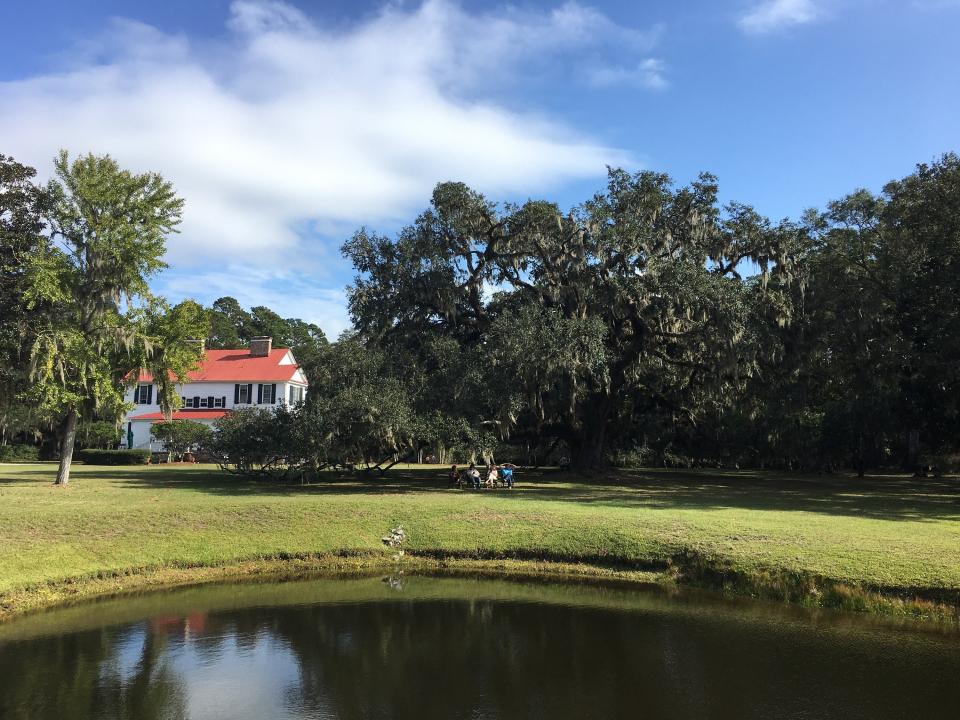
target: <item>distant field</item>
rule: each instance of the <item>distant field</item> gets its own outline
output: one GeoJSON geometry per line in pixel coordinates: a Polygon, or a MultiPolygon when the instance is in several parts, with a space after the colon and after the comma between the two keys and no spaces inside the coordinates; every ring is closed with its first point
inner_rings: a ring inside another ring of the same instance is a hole
{"type": "Polygon", "coordinates": [[[340,553],[383,556],[381,538],[390,527],[403,523],[411,553],[468,558],[512,558],[588,564],[601,567],[650,569],[663,573],[686,554],[734,571],[798,573],[894,592],[915,592],[960,597],[960,482],[956,478],[921,480],[897,476],[858,479],[842,476],[791,476],[745,472],[624,471],[588,484],[561,475],[518,472],[518,489],[474,492],[445,489],[442,467],[399,466],[382,478],[342,478],[307,486],[278,486],[245,482],[207,466],[75,467],[69,487],[53,487],[54,464],[0,465],[0,603],[16,610],[34,594],[70,581],[138,570],[222,565],[242,561],[340,553]]]}

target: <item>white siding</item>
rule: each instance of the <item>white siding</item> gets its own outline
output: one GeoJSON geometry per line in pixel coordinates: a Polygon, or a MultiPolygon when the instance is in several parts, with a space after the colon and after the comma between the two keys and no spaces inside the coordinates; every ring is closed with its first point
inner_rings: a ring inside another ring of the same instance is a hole
{"type": "MultiPolygon", "coordinates": [[[[226,397],[226,403],[224,409],[232,409],[235,405],[234,400],[236,383],[223,383],[199,382],[197,383],[187,383],[176,386],[178,394],[182,397],[196,397],[205,398],[211,396],[215,398],[226,397]]],[[[153,412],[159,412],[159,404],[157,398],[157,389],[154,385],[151,404],[138,404],[128,415],[135,415],[153,412]]],[[[252,403],[240,403],[238,407],[257,406],[259,382],[252,383],[239,383],[252,385],[252,403]]],[[[278,402],[285,396],[285,391],[288,383],[276,382],[276,394],[278,402]]],[[[133,403],[135,390],[131,388],[125,393],[125,401],[133,403]]],[[[201,409],[221,409],[221,408],[205,408],[201,409]]],[[[269,385],[275,383],[263,383],[269,385]]],[[[269,402],[266,406],[270,406],[269,402]]]]}
{"type": "MultiPolygon", "coordinates": [[[[137,449],[147,449],[158,452],[162,452],[165,448],[164,443],[154,440],[150,433],[151,426],[155,421],[134,420],[129,422],[133,435],[133,443],[132,448],[137,449]]],[[[215,421],[208,419],[201,419],[195,421],[213,427],[215,421]]],[[[123,441],[122,446],[125,445],[127,436],[127,426],[125,425],[123,429],[123,441]]]]}

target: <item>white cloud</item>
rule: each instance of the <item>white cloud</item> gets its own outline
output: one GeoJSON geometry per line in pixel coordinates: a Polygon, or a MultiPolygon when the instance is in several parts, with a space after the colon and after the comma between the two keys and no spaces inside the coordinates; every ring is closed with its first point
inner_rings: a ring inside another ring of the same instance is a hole
{"type": "Polygon", "coordinates": [[[349,26],[325,27],[289,4],[267,0],[239,0],[232,5],[225,41],[200,43],[130,20],[114,20],[101,37],[76,47],[60,72],[0,83],[0,132],[5,152],[46,172],[58,147],[111,154],[127,167],[162,171],[187,201],[182,232],[169,241],[169,260],[182,273],[190,264],[324,268],[345,235],[359,224],[397,223],[426,205],[432,185],[446,179],[460,179],[490,194],[544,192],[571,180],[603,176],[606,164],[632,164],[631,157],[543,116],[509,109],[491,91],[523,77],[575,67],[581,80],[597,85],[628,83],[654,88],[664,84],[662,63],[648,56],[663,28],[642,31],[618,26],[597,10],[570,1],[548,12],[506,8],[496,13],[471,13],[447,0],[428,0],[414,9],[390,3],[373,17],[349,26]],[[345,233],[324,243],[304,227],[343,228],[345,233]],[[608,62],[614,56],[628,63],[626,71],[608,62]]]}
{"type": "Polygon", "coordinates": [[[629,85],[652,89],[662,89],[668,85],[665,75],[665,66],[661,60],[654,58],[647,58],[634,67],[605,66],[592,69],[589,73],[588,77],[591,83],[598,87],[606,87],[616,85],[629,85]]]}
{"type": "Polygon", "coordinates": [[[820,17],[822,10],[811,0],[762,0],[739,18],[738,23],[743,31],[753,34],[763,34],[778,30],[786,27],[811,23],[820,17]]]}

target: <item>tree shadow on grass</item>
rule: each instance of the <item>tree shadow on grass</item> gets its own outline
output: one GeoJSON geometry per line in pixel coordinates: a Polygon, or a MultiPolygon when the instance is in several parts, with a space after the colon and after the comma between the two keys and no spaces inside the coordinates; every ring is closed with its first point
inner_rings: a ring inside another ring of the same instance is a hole
{"type": "Polygon", "coordinates": [[[892,520],[933,521],[938,520],[960,520],[960,478],[916,478],[900,475],[872,476],[861,479],[851,475],[803,475],[762,472],[648,470],[644,471],[619,471],[599,482],[561,486],[552,493],[553,499],[581,504],[639,508],[708,510],[741,509],[764,511],[804,512],[892,520]]]}
{"type": "MultiPolygon", "coordinates": [[[[584,478],[568,473],[518,469],[516,489],[480,490],[481,494],[503,498],[522,506],[532,502],[560,502],[589,506],[663,510],[716,510],[731,509],[814,513],[878,519],[921,521],[960,520],[960,478],[914,478],[900,475],[872,476],[861,479],[848,475],[804,475],[747,471],[617,470],[596,478],[584,478]]],[[[479,491],[448,488],[445,468],[394,468],[382,476],[377,473],[329,473],[323,481],[304,484],[243,478],[211,467],[161,466],[109,467],[78,466],[73,474],[75,484],[98,476],[121,488],[179,488],[226,496],[355,495],[405,495],[443,491],[455,496],[479,491]]],[[[55,469],[23,466],[11,473],[8,466],[0,468],[0,484],[51,482],[55,469]]]]}
{"type": "MultiPolygon", "coordinates": [[[[214,466],[162,465],[144,466],[98,466],[76,465],[71,472],[71,487],[82,487],[83,483],[92,479],[103,480],[118,488],[141,489],[188,489],[216,494],[232,495],[361,494],[384,494],[420,492],[447,488],[445,471],[433,469],[421,470],[392,470],[382,476],[376,472],[366,473],[324,473],[321,481],[303,484],[293,481],[250,478],[220,470],[214,466]]],[[[0,485],[50,485],[56,475],[56,465],[44,467],[17,466],[13,471],[8,472],[12,466],[0,466],[0,485]]]]}

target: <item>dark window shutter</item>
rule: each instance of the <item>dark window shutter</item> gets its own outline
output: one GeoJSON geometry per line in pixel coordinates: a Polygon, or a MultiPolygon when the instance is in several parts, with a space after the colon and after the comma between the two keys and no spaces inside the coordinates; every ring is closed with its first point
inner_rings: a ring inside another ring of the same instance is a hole
{"type": "Polygon", "coordinates": [[[252,384],[247,384],[247,402],[251,404],[252,404],[252,384]]]}
{"type": "Polygon", "coordinates": [[[239,384],[235,384],[234,404],[239,404],[239,398],[240,386],[239,384]]]}
{"type": "Polygon", "coordinates": [[[152,385],[148,385],[148,395],[147,404],[149,405],[153,403],[153,385],[151,384],[152,385]]]}
{"type": "Polygon", "coordinates": [[[222,399],[222,407],[224,408],[228,407],[226,405],[226,396],[223,396],[222,399]]]}
{"type": "Polygon", "coordinates": [[[214,404],[215,400],[213,396],[208,396],[208,408],[214,408],[214,404]]]}
{"type": "Polygon", "coordinates": [[[194,407],[199,409],[200,405],[200,397],[195,395],[194,400],[194,407]]]}
{"type": "Polygon", "coordinates": [[[276,402],[276,384],[274,383],[275,384],[271,384],[271,404],[275,404],[276,402]]]}
{"type": "Polygon", "coordinates": [[[262,404],[263,400],[263,384],[258,384],[258,395],[257,404],[262,404]]]}

